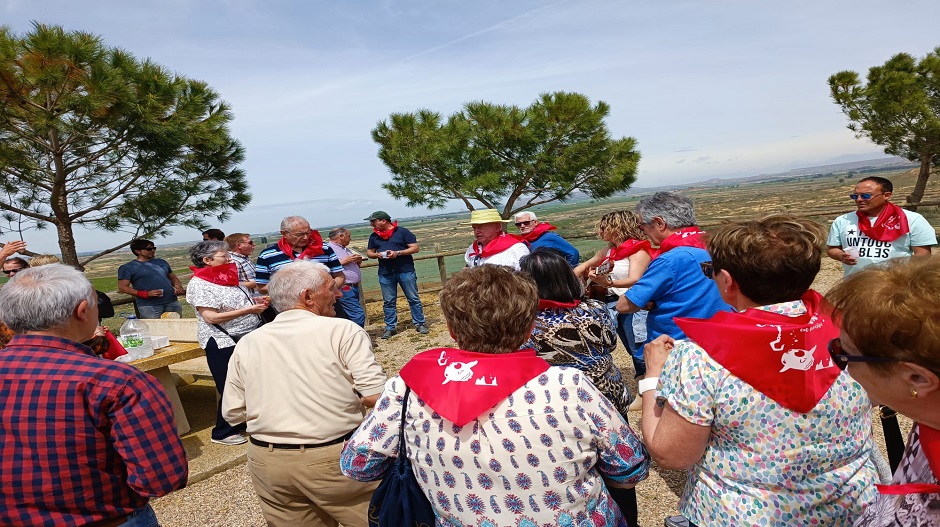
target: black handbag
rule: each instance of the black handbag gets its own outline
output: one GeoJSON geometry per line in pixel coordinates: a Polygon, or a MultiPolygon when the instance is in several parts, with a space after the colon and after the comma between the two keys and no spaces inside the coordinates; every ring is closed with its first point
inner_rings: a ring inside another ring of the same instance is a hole
{"type": "Polygon", "coordinates": [[[398,455],[393,465],[375,491],[370,501],[368,522],[370,527],[433,527],[435,523],[435,516],[431,505],[427,497],[419,486],[407,454],[404,430],[406,408],[411,389],[406,386],[401,412],[398,455]]]}

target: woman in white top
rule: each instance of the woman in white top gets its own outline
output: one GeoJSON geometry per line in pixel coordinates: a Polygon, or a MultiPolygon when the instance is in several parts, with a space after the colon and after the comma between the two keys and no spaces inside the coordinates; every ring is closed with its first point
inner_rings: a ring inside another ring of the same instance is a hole
{"type": "MultiPolygon", "coordinates": [[[[203,241],[190,250],[194,275],[187,287],[186,301],[194,307],[198,321],[197,338],[201,347],[206,351],[207,361],[220,396],[224,389],[228,365],[238,338],[261,325],[260,313],[267,307],[265,303],[254,303],[248,290],[239,285],[237,267],[231,262],[227,243],[220,241],[203,241]]],[[[222,419],[220,398],[216,424],[212,431],[212,442],[225,445],[238,445],[248,440],[239,433],[245,428],[244,423],[234,426],[222,419]]]]}
{"type": "Polygon", "coordinates": [[[611,313],[614,326],[624,346],[631,355],[636,377],[642,377],[646,370],[642,355],[642,347],[646,340],[646,310],[633,314],[618,314],[615,308],[618,298],[640,279],[651,261],[651,247],[641,229],[637,215],[631,211],[621,210],[602,215],[598,224],[598,237],[608,243],[608,248],[598,251],[596,255],[576,267],[573,272],[581,278],[588,278],[594,283],[608,286],[605,300],[611,313]]]}

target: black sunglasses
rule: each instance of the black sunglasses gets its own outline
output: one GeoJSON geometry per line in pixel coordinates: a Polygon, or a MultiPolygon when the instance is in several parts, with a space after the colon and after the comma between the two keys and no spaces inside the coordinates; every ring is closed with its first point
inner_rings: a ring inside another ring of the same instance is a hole
{"type": "Polygon", "coordinates": [[[713,279],[714,275],[714,269],[712,261],[705,261],[700,264],[703,273],[709,280],[713,279]]]}
{"type": "Polygon", "coordinates": [[[156,249],[156,247],[152,246],[148,247],[147,247],[140,249],[146,251],[151,251],[156,249]]]}
{"type": "Polygon", "coordinates": [[[516,222],[515,225],[516,226],[518,227],[527,226],[532,223],[533,223],[534,220],[528,220],[530,221],[526,221],[516,222]]]}
{"type": "Polygon", "coordinates": [[[848,364],[851,362],[885,363],[894,362],[902,362],[898,359],[887,357],[877,357],[857,355],[848,355],[842,346],[840,338],[833,338],[828,345],[828,350],[833,361],[840,370],[845,370],[848,364]]]}
{"type": "Polygon", "coordinates": [[[18,269],[14,269],[6,270],[7,269],[2,270],[2,273],[8,275],[14,274],[22,270],[22,268],[16,268],[18,269]]]}

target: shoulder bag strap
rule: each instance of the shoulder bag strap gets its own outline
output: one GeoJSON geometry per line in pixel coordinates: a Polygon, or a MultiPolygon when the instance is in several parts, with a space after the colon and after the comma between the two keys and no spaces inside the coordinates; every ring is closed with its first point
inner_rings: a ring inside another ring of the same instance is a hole
{"type": "Polygon", "coordinates": [[[406,385],[406,390],[403,398],[401,414],[399,436],[400,440],[399,449],[399,456],[406,455],[406,445],[404,432],[405,428],[405,417],[408,401],[411,391],[410,387],[406,385]]]}

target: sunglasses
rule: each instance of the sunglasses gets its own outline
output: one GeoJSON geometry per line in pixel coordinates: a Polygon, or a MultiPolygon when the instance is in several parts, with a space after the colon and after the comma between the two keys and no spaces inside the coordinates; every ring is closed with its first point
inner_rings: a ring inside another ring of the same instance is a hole
{"type": "Polygon", "coordinates": [[[700,264],[702,271],[706,278],[710,280],[714,278],[714,269],[712,261],[707,261],[700,264]]]}
{"type": "Polygon", "coordinates": [[[2,273],[6,275],[10,275],[15,274],[23,269],[21,268],[16,268],[18,269],[13,269],[5,270],[7,269],[2,270],[2,273]]]}
{"type": "Polygon", "coordinates": [[[151,247],[146,247],[140,250],[148,251],[152,251],[156,249],[156,247],[154,246],[149,246],[151,247]]]}
{"type": "Polygon", "coordinates": [[[896,358],[882,357],[877,357],[857,355],[848,355],[842,346],[840,338],[833,338],[828,345],[828,350],[833,361],[840,370],[845,370],[848,364],[852,362],[884,363],[895,362],[902,362],[896,358]]]}
{"type": "Polygon", "coordinates": [[[515,226],[520,227],[527,226],[534,222],[534,220],[531,220],[527,221],[516,222],[515,225],[515,226]]]}
{"type": "Polygon", "coordinates": [[[856,201],[860,196],[864,200],[869,200],[873,197],[883,195],[883,193],[874,194],[870,193],[850,193],[849,196],[851,200],[856,201]]]}

